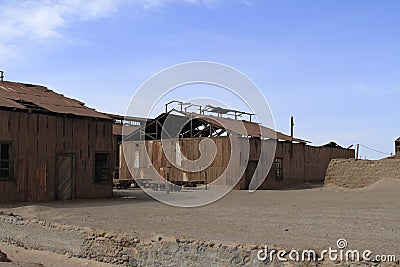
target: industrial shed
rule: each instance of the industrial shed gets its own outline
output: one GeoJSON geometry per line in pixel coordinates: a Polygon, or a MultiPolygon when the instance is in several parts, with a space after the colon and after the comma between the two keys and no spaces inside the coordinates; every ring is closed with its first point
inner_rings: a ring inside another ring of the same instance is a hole
{"type": "Polygon", "coordinates": [[[1,166],[0,173],[0,202],[62,200],[80,198],[99,198],[112,197],[112,180],[111,170],[114,165],[113,140],[113,120],[108,116],[87,107],[81,102],[56,93],[43,86],[5,81],[1,81],[0,86],[0,159],[1,166]]]}
{"type": "Polygon", "coordinates": [[[399,138],[395,140],[395,156],[396,158],[400,158],[400,136],[399,138]]]}
{"type": "MultiPolygon", "coordinates": [[[[160,177],[154,177],[150,167],[153,166],[161,177],[167,177],[169,181],[179,185],[183,181],[195,181],[201,184],[215,184],[232,186],[234,182],[238,180],[241,148],[248,140],[250,149],[248,162],[243,175],[236,185],[235,189],[248,189],[251,180],[258,164],[262,164],[258,174],[267,179],[261,184],[260,189],[267,189],[314,181],[323,182],[329,161],[334,158],[354,158],[354,150],[339,147],[325,146],[318,147],[309,145],[307,141],[290,136],[250,121],[223,117],[221,113],[217,111],[217,116],[205,115],[203,111],[200,114],[174,110],[160,114],[157,118],[150,120],[143,126],[127,137],[124,146],[124,152],[128,165],[122,164],[122,170],[130,169],[133,174],[134,178],[148,178],[156,180],[160,177]],[[188,172],[176,167],[176,163],[180,166],[185,166],[185,159],[194,160],[200,157],[199,145],[203,138],[211,138],[217,147],[216,157],[206,170],[195,172],[188,172]],[[162,149],[161,137],[163,132],[167,133],[172,130],[165,128],[171,126],[180,128],[179,138],[170,144],[173,150],[181,149],[184,159],[177,154],[172,160],[175,164],[171,164],[162,149]],[[271,145],[271,139],[276,140],[276,150],[271,169],[266,168],[267,157],[272,155],[260,155],[261,147],[271,145]],[[238,162],[228,172],[224,173],[231,155],[233,160],[238,162]],[[231,151],[231,142],[233,136],[240,145],[238,151],[231,151]],[[167,118],[169,126],[165,126],[167,118]]],[[[238,111],[234,111],[234,117],[238,119],[238,111]]]]}
{"type": "Polygon", "coordinates": [[[113,177],[114,183],[119,183],[120,176],[125,180],[133,179],[129,172],[125,172],[120,175],[121,165],[123,161],[122,144],[122,140],[124,135],[128,135],[137,130],[146,123],[147,119],[139,117],[125,116],[114,114],[110,114],[104,113],[108,116],[113,119],[113,146],[114,156],[115,162],[114,160],[113,177]]]}

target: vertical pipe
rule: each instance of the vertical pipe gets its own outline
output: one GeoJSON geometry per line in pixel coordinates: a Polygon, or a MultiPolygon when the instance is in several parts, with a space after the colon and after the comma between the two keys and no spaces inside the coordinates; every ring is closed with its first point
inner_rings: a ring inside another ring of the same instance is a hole
{"type": "Polygon", "coordinates": [[[356,160],[358,160],[359,156],[359,144],[357,144],[356,147],[356,160]]]}
{"type": "Polygon", "coordinates": [[[295,117],[291,116],[290,126],[291,130],[290,129],[291,133],[291,140],[290,151],[290,155],[293,156],[293,147],[294,131],[294,118],[295,117]]]}
{"type": "Polygon", "coordinates": [[[291,142],[293,142],[294,136],[294,118],[295,117],[291,116],[291,142]]]}

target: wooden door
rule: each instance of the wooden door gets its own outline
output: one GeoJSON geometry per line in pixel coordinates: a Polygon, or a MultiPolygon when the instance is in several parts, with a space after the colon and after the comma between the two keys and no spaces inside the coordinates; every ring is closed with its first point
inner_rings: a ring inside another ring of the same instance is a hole
{"type": "Polygon", "coordinates": [[[72,199],[73,191],[73,177],[74,169],[73,171],[74,165],[74,154],[57,154],[56,165],[56,200],[65,200],[72,199]]]}

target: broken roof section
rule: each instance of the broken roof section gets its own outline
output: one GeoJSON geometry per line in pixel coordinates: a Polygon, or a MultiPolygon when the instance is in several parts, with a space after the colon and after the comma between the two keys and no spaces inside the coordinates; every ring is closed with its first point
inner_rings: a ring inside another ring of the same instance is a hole
{"type": "Polygon", "coordinates": [[[120,136],[125,135],[129,135],[133,133],[133,132],[137,130],[142,126],[132,125],[127,125],[117,124],[113,124],[113,135],[117,135],[120,136]],[[123,130],[124,127],[124,132],[123,130]]]}
{"type": "Polygon", "coordinates": [[[138,129],[143,125],[146,123],[147,119],[142,117],[125,116],[121,115],[106,113],[102,113],[114,120],[113,129],[113,135],[120,136],[124,135],[128,135],[132,133],[138,129]]]}
{"type": "Polygon", "coordinates": [[[292,137],[264,126],[257,123],[246,121],[200,114],[183,112],[173,110],[166,113],[163,113],[156,118],[150,120],[144,125],[126,137],[126,140],[138,141],[139,140],[161,140],[162,132],[166,133],[171,132],[174,134],[175,129],[179,129],[179,138],[213,137],[220,136],[225,133],[233,133],[245,136],[259,138],[268,138],[286,141],[293,141],[303,143],[307,143],[308,141],[292,137]],[[179,115],[171,114],[172,111],[179,113],[179,115]]]}
{"type": "Polygon", "coordinates": [[[105,119],[111,119],[106,115],[101,113],[92,108],[86,107],[84,103],[74,99],[66,97],[51,90],[44,86],[28,84],[6,81],[0,83],[0,107],[10,108],[22,110],[28,110],[40,112],[46,112],[60,114],[68,114],[85,117],[89,117],[105,119]]]}

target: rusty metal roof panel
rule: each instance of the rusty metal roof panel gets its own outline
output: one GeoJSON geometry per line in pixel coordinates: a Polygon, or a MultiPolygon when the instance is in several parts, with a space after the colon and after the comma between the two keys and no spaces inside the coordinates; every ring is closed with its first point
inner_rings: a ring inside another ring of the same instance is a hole
{"type": "Polygon", "coordinates": [[[137,130],[133,131],[132,134],[128,134],[128,138],[134,138],[134,135],[138,133],[139,129],[145,129],[155,121],[160,120],[164,117],[169,116],[174,116],[174,120],[181,118],[189,117],[193,120],[202,120],[208,123],[227,130],[228,131],[241,135],[262,138],[268,138],[286,141],[293,141],[303,143],[309,143],[309,141],[291,137],[282,133],[261,125],[257,123],[241,120],[236,120],[228,118],[218,117],[193,113],[177,112],[183,115],[175,115],[168,113],[163,113],[153,120],[149,120],[147,125],[140,126],[137,130]]]}
{"type": "Polygon", "coordinates": [[[107,116],[117,120],[124,120],[129,121],[144,122],[148,121],[148,119],[147,118],[131,116],[120,115],[116,114],[104,113],[103,114],[107,115],[107,116]]]}
{"type": "MultiPolygon", "coordinates": [[[[215,124],[228,130],[236,133],[242,135],[262,138],[269,138],[290,141],[292,140],[291,136],[286,135],[282,133],[256,123],[242,120],[234,120],[234,119],[218,117],[205,115],[200,115],[195,113],[191,113],[191,116],[199,118],[211,123],[215,124]]],[[[308,142],[308,141],[296,138],[293,138],[293,141],[304,143],[308,142]]]]}
{"type": "Polygon", "coordinates": [[[120,124],[113,124],[113,135],[123,135],[123,127],[124,127],[124,131],[124,135],[129,135],[134,132],[140,128],[142,127],[138,125],[128,125],[122,126],[124,125],[120,124]]]}
{"type": "Polygon", "coordinates": [[[66,114],[70,114],[78,116],[90,117],[106,119],[111,119],[108,116],[88,107],[86,107],[84,103],[80,101],[66,97],[51,90],[43,86],[5,81],[0,84],[0,99],[4,99],[0,104],[1,107],[6,98],[26,108],[25,103],[29,103],[30,106],[34,105],[53,113],[66,114]]]}
{"type": "Polygon", "coordinates": [[[10,99],[6,98],[0,98],[0,107],[13,108],[22,109],[26,109],[26,107],[10,99]]]}

